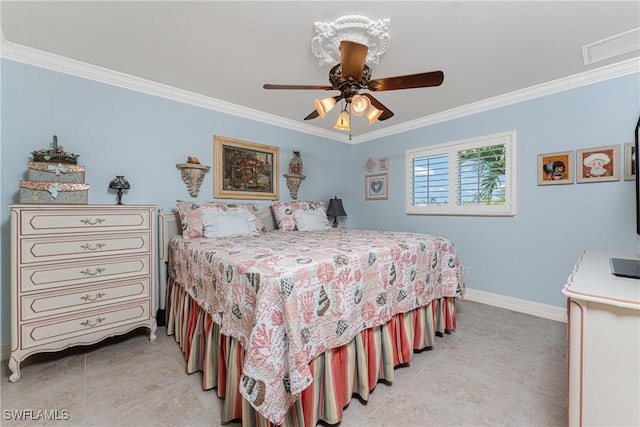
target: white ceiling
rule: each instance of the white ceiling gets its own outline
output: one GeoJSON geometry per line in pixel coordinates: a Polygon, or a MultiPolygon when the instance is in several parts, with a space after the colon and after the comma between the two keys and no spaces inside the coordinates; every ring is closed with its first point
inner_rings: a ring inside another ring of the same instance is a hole
{"type": "Polygon", "coordinates": [[[263,90],[262,83],[326,85],[330,66],[320,67],[310,48],[316,20],[328,22],[346,15],[363,15],[373,20],[390,17],[388,49],[372,67],[375,78],[442,70],[446,77],[440,87],[378,92],[374,95],[396,114],[393,118],[369,126],[365,118],[352,118],[352,135],[356,136],[398,127],[407,122],[623,61],[638,56],[636,51],[587,66],[583,62],[581,46],[640,27],[640,1],[549,1],[454,2],[450,1],[339,1],[252,2],[242,1],[137,1],[67,1],[4,1],[0,3],[3,47],[29,47],[274,115],[301,126],[314,126],[318,132],[345,138],[345,133],[332,130],[338,113],[337,107],[325,117],[303,122],[303,118],[314,110],[313,99],[338,92],[263,90]]]}

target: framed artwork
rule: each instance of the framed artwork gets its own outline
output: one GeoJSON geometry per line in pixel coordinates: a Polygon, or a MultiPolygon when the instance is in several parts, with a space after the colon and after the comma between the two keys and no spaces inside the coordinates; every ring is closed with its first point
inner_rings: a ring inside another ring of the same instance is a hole
{"type": "Polygon", "coordinates": [[[364,168],[370,173],[373,171],[376,165],[376,161],[371,158],[370,157],[364,165],[364,168]]]}
{"type": "Polygon", "coordinates": [[[577,176],[577,182],[580,183],[610,181],[618,181],[620,176],[619,167],[619,145],[606,146],[576,150],[577,176]]]}
{"type": "Polygon", "coordinates": [[[388,176],[387,172],[382,174],[377,174],[369,175],[365,176],[365,200],[388,200],[388,176]]]}
{"type": "Polygon", "coordinates": [[[388,163],[389,161],[388,157],[383,157],[385,158],[380,158],[378,161],[378,168],[380,171],[384,170],[388,170],[389,167],[388,163]]]}
{"type": "Polygon", "coordinates": [[[574,151],[565,151],[567,152],[562,152],[542,154],[538,155],[538,185],[574,184],[574,168],[573,164],[574,156],[574,151]]]}
{"type": "Polygon", "coordinates": [[[215,167],[214,180],[214,198],[279,200],[278,166],[279,162],[279,147],[270,146],[242,141],[214,135],[214,163],[215,167]]]}
{"type": "Polygon", "coordinates": [[[629,142],[624,145],[624,155],[623,159],[624,165],[624,180],[635,180],[636,160],[636,155],[634,142],[629,142]]]}

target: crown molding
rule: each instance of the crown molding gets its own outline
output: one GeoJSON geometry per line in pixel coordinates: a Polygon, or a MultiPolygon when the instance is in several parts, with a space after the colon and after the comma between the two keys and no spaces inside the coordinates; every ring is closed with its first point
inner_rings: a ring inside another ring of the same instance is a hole
{"type": "Polygon", "coordinates": [[[326,130],[271,114],[173,87],[105,68],[10,42],[7,42],[0,52],[0,57],[46,69],[83,78],[143,93],[168,99],[260,122],[338,141],[344,142],[344,136],[336,132],[326,130]]]}
{"type": "Polygon", "coordinates": [[[361,135],[355,143],[360,143],[413,130],[423,127],[487,111],[525,101],[588,85],[640,72],[640,57],[635,57],[621,62],[598,68],[581,73],[490,98],[438,113],[361,135]]]}
{"type": "Polygon", "coordinates": [[[345,134],[323,129],[300,122],[191,92],[61,56],[9,42],[4,37],[0,57],[46,69],[84,78],[99,82],[236,116],[344,143],[355,144],[361,143],[470,115],[479,113],[552,94],[627,75],[640,72],[640,57],[634,58],[574,75],[494,97],[378,130],[355,136],[349,141],[345,134]]]}

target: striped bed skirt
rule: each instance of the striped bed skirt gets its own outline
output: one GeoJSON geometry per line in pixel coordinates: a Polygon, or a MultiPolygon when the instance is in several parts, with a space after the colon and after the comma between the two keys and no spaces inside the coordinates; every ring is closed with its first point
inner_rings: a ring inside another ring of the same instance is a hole
{"type": "MultiPolygon", "coordinates": [[[[320,420],[333,425],[342,420],[343,410],[350,402],[354,393],[367,402],[378,381],[392,383],[396,366],[411,362],[413,351],[429,349],[433,346],[435,336],[450,332],[456,328],[455,296],[432,301],[429,305],[396,315],[386,324],[363,331],[346,345],[329,350],[313,359],[309,364],[314,380],[290,409],[282,426],[293,427],[315,426],[320,420]]],[[[270,427],[275,426],[256,411],[240,394],[239,387],[244,357],[244,350],[236,339],[220,334],[219,325],[212,321],[211,316],[196,303],[182,286],[170,278],[166,308],[167,318],[167,335],[174,335],[185,357],[188,373],[202,372],[202,386],[203,390],[216,389],[218,397],[223,398],[222,423],[241,419],[243,426],[270,427]]]]}

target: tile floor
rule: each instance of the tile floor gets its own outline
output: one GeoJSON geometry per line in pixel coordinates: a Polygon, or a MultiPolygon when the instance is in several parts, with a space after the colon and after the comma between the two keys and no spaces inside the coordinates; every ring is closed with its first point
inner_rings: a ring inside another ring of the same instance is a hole
{"type": "MultiPolygon", "coordinates": [[[[433,350],[415,354],[410,367],[397,369],[393,385],[378,384],[367,405],[354,398],[345,412],[341,427],[380,426],[566,426],[566,324],[468,301],[458,303],[458,330],[437,339],[433,350]]],[[[157,341],[150,344],[144,328],[93,346],[75,348],[56,353],[35,355],[26,359],[21,366],[22,379],[16,383],[9,383],[7,363],[2,363],[1,391],[2,426],[54,425],[59,426],[139,426],[162,425],[189,426],[219,426],[221,402],[212,391],[201,391],[199,374],[187,375],[182,354],[172,337],[167,336],[164,328],[159,328],[157,341]],[[37,410],[58,410],[59,418],[69,418],[62,421],[18,421],[12,418],[13,410],[33,410],[34,418],[37,410]]]]}

